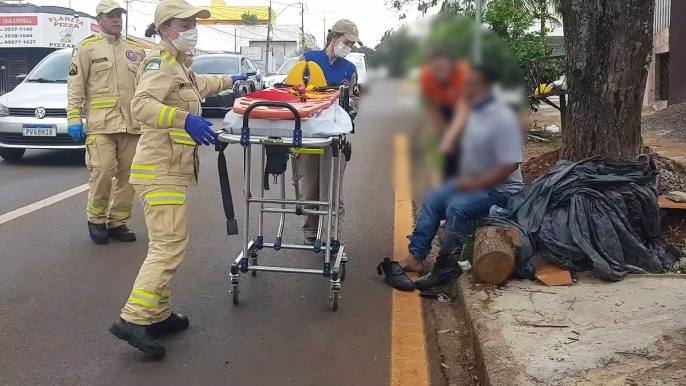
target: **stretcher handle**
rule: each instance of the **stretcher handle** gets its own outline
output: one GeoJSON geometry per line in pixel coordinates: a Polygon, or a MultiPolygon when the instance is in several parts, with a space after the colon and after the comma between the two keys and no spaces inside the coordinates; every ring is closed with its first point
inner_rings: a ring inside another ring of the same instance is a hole
{"type": "Polygon", "coordinates": [[[285,102],[267,101],[259,101],[252,104],[245,110],[244,114],[243,123],[243,127],[249,127],[249,117],[252,110],[258,107],[272,107],[285,108],[289,110],[293,113],[295,120],[295,131],[301,131],[301,118],[299,113],[296,108],[289,104],[285,102]]]}
{"type": "Polygon", "coordinates": [[[271,107],[284,108],[289,110],[293,113],[295,121],[295,129],[293,135],[293,146],[296,150],[302,147],[302,142],[301,119],[300,115],[296,108],[286,102],[266,101],[258,101],[248,106],[244,112],[243,125],[241,132],[241,144],[245,147],[249,146],[249,139],[250,135],[249,122],[250,114],[255,108],[262,107],[271,107]]]}

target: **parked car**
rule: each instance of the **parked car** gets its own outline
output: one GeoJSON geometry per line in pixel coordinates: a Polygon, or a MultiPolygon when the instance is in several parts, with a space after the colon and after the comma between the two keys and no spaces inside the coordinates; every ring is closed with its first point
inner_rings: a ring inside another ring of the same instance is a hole
{"type": "Polygon", "coordinates": [[[284,62],[277,71],[274,75],[269,76],[265,77],[265,87],[272,87],[277,84],[284,82],[291,70],[294,66],[300,59],[299,57],[293,57],[284,62]]]}
{"type": "MultiPolygon", "coordinates": [[[[255,63],[248,58],[241,55],[231,54],[208,54],[194,57],[194,61],[190,68],[197,74],[204,75],[245,75],[252,84],[248,90],[244,89],[243,92],[249,92],[260,91],[264,89],[265,79],[261,72],[255,63]]],[[[218,95],[205,98],[202,104],[203,111],[209,113],[223,113],[231,109],[233,106],[235,98],[233,89],[223,91],[218,95]]]]}
{"type": "Polygon", "coordinates": [[[350,53],[346,58],[353,63],[356,67],[358,75],[358,84],[361,90],[365,88],[367,84],[367,66],[366,55],[363,53],[350,53]]]}
{"type": "Polygon", "coordinates": [[[17,76],[24,79],[13,91],[0,96],[0,157],[12,161],[16,161],[22,157],[27,149],[85,149],[85,142],[76,143],[67,133],[67,81],[72,49],[63,49],[50,53],[27,75],[17,76]]]}

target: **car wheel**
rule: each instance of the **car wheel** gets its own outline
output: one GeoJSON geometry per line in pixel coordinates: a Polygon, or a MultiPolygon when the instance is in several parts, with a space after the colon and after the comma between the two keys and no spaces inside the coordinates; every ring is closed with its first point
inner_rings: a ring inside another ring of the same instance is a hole
{"type": "Polygon", "coordinates": [[[22,157],[25,153],[26,149],[6,148],[0,148],[0,157],[8,161],[16,161],[22,158],[22,157]]]}

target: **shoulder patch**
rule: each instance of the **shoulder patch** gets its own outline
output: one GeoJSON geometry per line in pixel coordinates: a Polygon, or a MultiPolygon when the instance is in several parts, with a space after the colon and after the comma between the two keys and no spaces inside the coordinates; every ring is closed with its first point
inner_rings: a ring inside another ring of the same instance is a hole
{"type": "Polygon", "coordinates": [[[145,71],[156,71],[160,69],[161,61],[159,60],[156,60],[152,61],[146,66],[145,71]]]}
{"type": "Polygon", "coordinates": [[[78,74],[78,68],[76,64],[72,63],[69,68],[69,76],[74,76],[78,74]]]}

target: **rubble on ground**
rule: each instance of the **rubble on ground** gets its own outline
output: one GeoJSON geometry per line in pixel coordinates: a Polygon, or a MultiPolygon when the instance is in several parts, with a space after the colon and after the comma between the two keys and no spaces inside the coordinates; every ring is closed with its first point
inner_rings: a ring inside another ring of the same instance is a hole
{"type": "Polygon", "coordinates": [[[664,140],[679,141],[686,141],[686,103],[682,103],[669,106],[664,109],[642,118],[642,130],[645,132],[652,132],[659,133],[664,140]]]}

